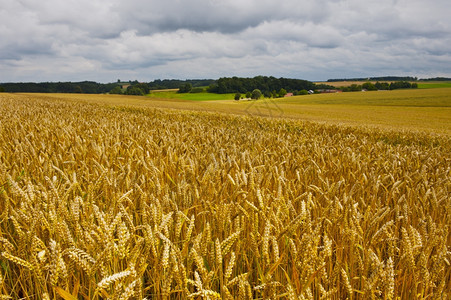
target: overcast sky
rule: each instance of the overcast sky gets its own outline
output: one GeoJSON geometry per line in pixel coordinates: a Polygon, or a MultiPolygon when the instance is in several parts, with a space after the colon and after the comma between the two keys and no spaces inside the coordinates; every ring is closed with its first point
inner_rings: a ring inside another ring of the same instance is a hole
{"type": "Polygon", "coordinates": [[[420,77],[451,76],[451,0],[383,0],[373,1],[351,0],[158,0],[0,0],[0,82],[33,81],[71,81],[92,80],[100,82],[112,82],[118,79],[148,81],[167,78],[172,79],[217,78],[227,76],[249,76],[264,75],[312,80],[391,75],[407,75],[420,77]]]}

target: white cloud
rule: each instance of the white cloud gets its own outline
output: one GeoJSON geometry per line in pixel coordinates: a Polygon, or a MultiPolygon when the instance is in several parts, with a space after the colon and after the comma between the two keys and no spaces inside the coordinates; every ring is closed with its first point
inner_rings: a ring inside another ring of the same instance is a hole
{"type": "Polygon", "coordinates": [[[70,0],[66,1],[52,0],[4,0],[0,8],[0,81],[95,80],[106,82],[129,76],[133,79],[150,80],[157,78],[215,78],[223,76],[244,76],[267,75],[302,78],[314,80],[330,78],[387,75],[451,75],[451,22],[448,15],[451,10],[451,1],[433,0],[429,1],[383,0],[376,2],[365,2],[354,0],[314,1],[274,0],[149,0],[70,0]]]}

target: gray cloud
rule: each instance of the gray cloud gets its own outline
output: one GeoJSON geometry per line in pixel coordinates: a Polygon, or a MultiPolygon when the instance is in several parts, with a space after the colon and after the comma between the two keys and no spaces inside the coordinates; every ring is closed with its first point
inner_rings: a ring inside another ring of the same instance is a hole
{"type": "Polygon", "coordinates": [[[113,81],[117,78],[147,80],[158,78],[213,78],[236,75],[240,76],[271,75],[319,80],[337,77],[346,77],[388,75],[451,76],[451,22],[448,15],[451,10],[451,1],[433,0],[429,1],[383,0],[375,2],[363,2],[358,0],[310,1],[288,0],[184,0],[128,0],[42,0],[4,0],[0,8],[0,81],[88,80],[113,81]]]}

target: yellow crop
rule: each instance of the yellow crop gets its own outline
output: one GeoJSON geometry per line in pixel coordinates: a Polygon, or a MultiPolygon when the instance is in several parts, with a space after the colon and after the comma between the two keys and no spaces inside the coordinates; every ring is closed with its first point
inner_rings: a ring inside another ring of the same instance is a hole
{"type": "Polygon", "coordinates": [[[407,299],[420,298],[445,299],[451,297],[451,234],[451,139],[446,136],[329,125],[291,120],[279,120],[153,108],[115,107],[24,95],[1,94],[0,99],[0,299],[170,299],[283,299],[407,299]]]}

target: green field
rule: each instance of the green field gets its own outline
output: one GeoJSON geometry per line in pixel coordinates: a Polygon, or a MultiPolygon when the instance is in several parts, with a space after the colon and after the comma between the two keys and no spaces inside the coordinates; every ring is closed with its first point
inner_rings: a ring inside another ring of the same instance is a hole
{"type": "Polygon", "coordinates": [[[234,99],[234,94],[229,94],[203,93],[178,93],[175,91],[155,91],[145,96],[154,99],[171,99],[197,101],[222,100],[227,100],[234,99]]]}
{"type": "Polygon", "coordinates": [[[439,82],[422,82],[418,83],[418,88],[421,89],[441,88],[451,88],[451,82],[443,82],[437,81],[439,82]]]}

